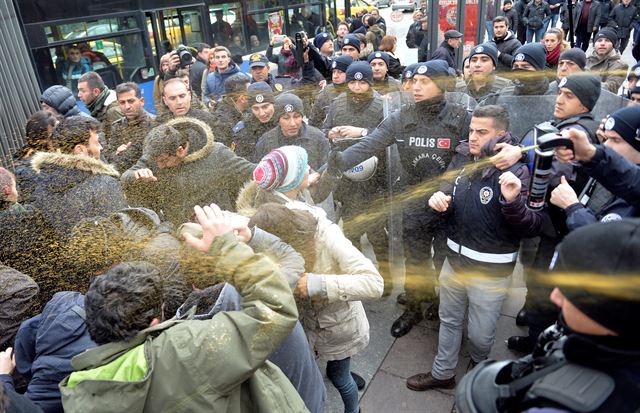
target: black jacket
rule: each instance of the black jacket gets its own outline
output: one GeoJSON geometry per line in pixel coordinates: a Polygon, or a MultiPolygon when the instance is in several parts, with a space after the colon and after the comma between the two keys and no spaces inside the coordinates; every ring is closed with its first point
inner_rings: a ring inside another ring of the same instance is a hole
{"type": "Polygon", "coordinates": [[[524,12],[527,7],[527,6],[530,1],[528,0],[517,0],[514,4],[513,9],[515,9],[518,16],[519,17],[518,22],[518,28],[516,28],[512,28],[515,33],[517,30],[519,28],[526,27],[526,25],[523,19],[524,12]]]}
{"type": "Polygon", "coordinates": [[[506,36],[502,39],[498,39],[494,38],[493,42],[495,45],[496,49],[500,52],[498,58],[497,71],[510,71],[512,64],[513,60],[513,56],[518,48],[522,46],[521,42],[518,40],[512,31],[508,31],[506,36]]]}
{"type": "Polygon", "coordinates": [[[106,160],[115,166],[118,171],[122,173],[133,166],[142,155],[142,151],[145,138],[152,127],[155,116],[144,111],[137,119],[130,121],[125,117],[123,117],[112,124],[111,129],[104,147],[103,153],[106,160]],[[132,142],[128,149],[117,155],[117,150],[120,146],[132,142]]]}
{"type": "Polygon", "coordinates": [[[543,27],[543,26],[551,14],[551,9],[550,11],[549,6],[544,0],[539,4],[535,4],[535,0],[531,0],[525,9],[523,15],[522,19],[527,28],[537,30],[543,27]]]}
{"type": "Polygon", "coordinates": [[[512,7],[512,8],[507,11],[502,10],[502,9],[498,12],[498,16],[502,16],[506,17],[509,21],[509,29],[513,31],[517,30],[518,24],[519,26],[520,17],[516,9],[512,7]]]}
{"type": "Polygon", "coordinates": [[[615,5],[612,1],[613,0],[598,0],[601,5],[601,16],[599,21],[599,25],[602,26],[607,26],[609,21],[609,17],[615,5]]]}
{"type": "Polygon", "coordinates": [[[453,156],[455,148],[461,140],[468,136],[468,127],[471,115],[461,106],[447,102],[442,98],[436,98],[429,101],[422,101],[413,106],[405,107],[387,117],[377,128],[361,141],[342,152],[332,156],[329,169],[333,171],[345,171],[386,149],[390,145],[397,144],[401,163],[407,175],[406,184],[416,184],[439,175],[445,171],[453,156]]]}
{"type": "MultiPolygon", "coordinates": [[[[586,28],[587,32],[593,32],[594,27],[597,32],[602,16],[601,3],[595,0],[592,0],[589,12],[588,20],[586,28]]],[[[584,4],[584,0],[580,0],[573,7],[573,15],[574,33],[578,30],[578,26],[582,10],[584,4]]],[[[568,9],[565,7],[562,13],[561,19],[563,23],[562,28],[567,32],[569,28],[568,9]]]]}
{"type": "Polygon", "coordinates": [[[227,97],[223,97],[219,104],[217,105],[213,114],[214,124],[213,130],[216,138],[216,141],[222,143],[230,148],[233,140],[233,128],[237,123],[243,119],[243,112],[238,111],[233,102],[227,97]]]}
{"type": "Polygon", "coordinates": [[[448,44],[445,39],[440,45],[433,53],[430,60],[443,60],[447,62],[450,67],[457,70],[457,65],[455,55],[455,50],[448,44]]]}
{"type": "Polygon", "coordinates": [[[83,113],[77,105],[76,100],[71,90],[61,85],[54,85],[44,91],[41,97],[41,101],[52,107],[65,118],[73,116],[89,116],[84,111],[83,113]]]}
{"type": "Polygon", "coordinates": [[[193,64],[190,70],[189,74],[192,91],[194,93],[200,98],[202,98],[203,86],[206,81],[206,77],[208,73],[209,63],[196,54],[196,60],[193,64]]]}
{"type": "Polygon", "coordinates": [[[638,10],[637,7],[630,4],[628,7],[621,3],[614,7],[610,14],[608,24],[610,26],[616,27],[618,36],[620,39],[629,37],[631,29],[638,18],[637,14],[638,10]]]}
{"type": "Polygon", "coordinates": [[[594,178],[613,194],[623,199],[631,205],[635,207],[640,207],[640,168],[624,158],[611,149],[605,146],[596,145],[596,153],[592,160],[582,164],[584,171],[590,176],[594,178]]]}

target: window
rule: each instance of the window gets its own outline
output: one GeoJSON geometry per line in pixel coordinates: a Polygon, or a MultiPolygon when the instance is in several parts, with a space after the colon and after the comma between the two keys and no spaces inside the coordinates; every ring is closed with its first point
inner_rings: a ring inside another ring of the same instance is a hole
{"type": "Polygon", "coordinates": [[[45,26],[45,32],[48,43],[52,43],[67,40],[79,40],[84,38],[105,35],[138,28],[136,20],[133,16],[93,20],[67,24],[45,26]]]}

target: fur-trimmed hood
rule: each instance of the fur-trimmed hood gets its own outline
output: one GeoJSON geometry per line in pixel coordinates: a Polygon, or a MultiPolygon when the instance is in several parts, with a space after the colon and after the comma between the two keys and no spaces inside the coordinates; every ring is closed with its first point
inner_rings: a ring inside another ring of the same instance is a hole
{"type": "Polygon", "coordinates": [[[38,152],[33,156],[31,164],[32,168],[38,173],[48,166],[58,167],[68,169],[74,169],[90,173],[96,175],[102,174],[112,176],[116,178],[121,174],[112,166],[102,161],[88,156],[67,154],[56,152],[38,152]]]}
{"type": "Polygon", "coordinates": [[[118,171],[112,166],[97,159],[88,156],[67,154],[56,152],[38,152],[33,156],[31,166],[39,176],[38,181],[38,185],[46,188],[47,191],[57,193],[65,192],[93,176],[104,175],[117,179],[119,175],[118,171]]]}
{"type": "Polygon", "coordinates": [[[200,133],[198,137],[193,133],[189,133],[189,139],[190,153],[183,159],[182,163],[192,163],[208,157],[213,150],[215,141],[213,132],[210,126],[201,120],[191,117],[176,117],[166,122],[167,126],[175,127],[175,125],[184,124],[188,124],[193,125],[200,129],[200,133]]]}

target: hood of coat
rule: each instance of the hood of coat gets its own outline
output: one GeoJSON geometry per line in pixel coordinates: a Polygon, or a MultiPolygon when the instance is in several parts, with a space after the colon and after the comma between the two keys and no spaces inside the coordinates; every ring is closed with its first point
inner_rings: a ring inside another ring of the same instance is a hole
{"type": "Polygon", "coordinates": [[[81,155],[64,154],[59,152],[39,152],[34,155],[31,163],[32,167],[40,176],[38,185],[46,187],[49,192],[59,193],[64,192],[91,177],[97,175],[107,175],[115,178],[119,178],[119,172],[112,166],[92,157],[81,155]]]}
{"type": "Polygon", "coordinates": [[[80,114],[80,110],[77,106],[77,104],[72,92],[66,87],[58,85],[54,85],[44,91],[41,97],[41,101],[52,107],[64,117],[68,117],[80,114]]]}
{"type": "Polygon", "coordinates": [[[166,122],[168,126],[182,125],[187,124],[188,127],[195,126],[195,128],[191,128],[186,132],[189,136],[189,154],[183,159],[182,163],[185,164],[196,162],[209,156],[213,150],[215,141],[213,132],[210,126],[198,119],[191,117],[176,117],[166,122]]]}

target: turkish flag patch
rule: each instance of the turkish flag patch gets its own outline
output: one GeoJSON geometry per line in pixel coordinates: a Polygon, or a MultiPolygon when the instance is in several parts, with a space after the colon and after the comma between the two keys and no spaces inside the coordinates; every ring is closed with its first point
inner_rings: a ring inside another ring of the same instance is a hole
{"type": "Polygon", "coordinates": [[[446,138],[438,138],[437,141],[437,148],[440,149],[449,149],[450,147],[450,139],[446,138]]]}

